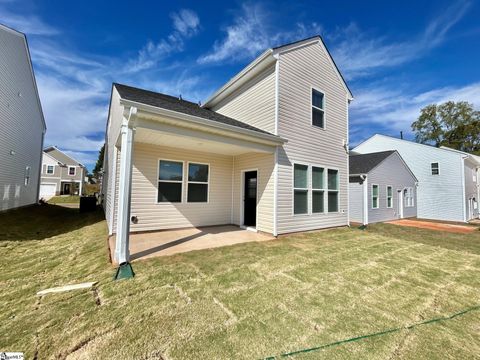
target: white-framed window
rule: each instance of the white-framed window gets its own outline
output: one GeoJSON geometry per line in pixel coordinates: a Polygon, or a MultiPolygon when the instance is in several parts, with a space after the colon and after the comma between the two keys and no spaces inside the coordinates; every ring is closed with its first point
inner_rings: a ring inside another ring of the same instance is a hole
{"type": "Polygon", "coordinates": [[[30,174],[31,168],[30,166],[26,166],[25,171],[24,181],[24,185],[27,186],[30,184],[30,174]]]}
{"type": "Polygon", "coordinates": [[[387,186],[386,189],[386,204],[387,208],[393,208],[393,190],[392,186],[387,186]]]}
{"type": "Polygon", "coordinates": [[[439,163],[437,162],[433,163],[431,163],[431,174],[434,175],[439,175],[439,163]]]}
{"type": "Polygon", "coordinates": [[[294,194],[294,214],[308,214],[308,165],[298,164],[294,164],[294,180],[293,178],[294,186],[293,190],[294,194]]]}
{"type": "Polygon", "coordinates": [[[46,174],[54,174],[54,165],[47,165],[46,168],[46,174]]]}
{"type": "Polygon", "coordinates": [[[324,179],[325,175],[325,168],[321,167],[312,166],[311,170],[312,184],[312,213],[325,213],[325,208],[324,204],[325,200],[325,183],[324,179]]]}
{"type": "Polygon", "coordinates": [[[372,193],[371,195],[372,209],[378,209],[379,207],[379,186],[376,184],[372,184],[372,193]]]}
{"type": "Polygon", "coordinates": [[[188,162],[188,172],[187,195],[187,202],[208,202],[209,194],[209,164],[207,164],[188,162]]]}
{"type": "Polygon", "coordinates": [[[313,126],[316,126],[325,129],[325,94],[317,89],[312,88],[311,101],[311,121],[313,126]]]}
{"type": "Polygon", "coordinates": [[[334,212],[338,212],[339,203],[338,199],[339,197],[339,187],[338,174],[338,170],[334,169],[327,169],[328,182],[328,213],[334,212]]]}
{"type": "Polygon", "coordinates": [[[76,167],[74,166],[69,166],[68,169],[68,175],[71,176],[75,176],[76,172],[76,167]]]}
{"type": "Polygon", "coordinates": [[[183,187],[183,161],[159,160],[158,171],[158,185],[157,202],[182,203],[183,187]]]}
{"type": "Polygon", "coordinates": [[[414,205],[414,191],[412,187],[407,187],[404,191],[404,197],[405,207],[413,207],[414,205]]]}

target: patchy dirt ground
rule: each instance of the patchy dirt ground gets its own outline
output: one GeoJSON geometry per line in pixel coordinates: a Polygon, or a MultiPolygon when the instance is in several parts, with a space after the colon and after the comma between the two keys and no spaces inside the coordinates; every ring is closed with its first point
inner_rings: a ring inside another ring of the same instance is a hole
{"type": "MultiPolygon", "coordinates": [[[[27,359],[248,359],[275,356],[352,337],[381,331],[451,314],[478,304],[480,299],[480,233],[456,234],[382,224],[369,226],[367,230],[339,229],[293,236],[275,240],[198,251],[134,262],[136,277],[132,280],[112,282],[114,270],[108,262],[106,243],[107,230],[101,212],[79,216],[79,211],[48,205],[0,215],[0,293],[0,351],[24,351],[27,359]],[[39,289],[86,281],[100,281],[94,289],[47,295],[40,298],[35,295],[39,289]]],[[[293,356],[300,359],[474,359],[480,354],[480,311],[473,311],[449,320],[293,356]]]]}
{"type": "Polygon", "coordinates": [[[420,220],[406,219],[396,220],[387,222],[388,224],[392,224],[394,225],[412,227],[440,231],[444,231],[453,233],[466,234],[476,231],[478,228],[471,226],[458,225],[454,224],[435,222],[424,221],[420,220]]]}

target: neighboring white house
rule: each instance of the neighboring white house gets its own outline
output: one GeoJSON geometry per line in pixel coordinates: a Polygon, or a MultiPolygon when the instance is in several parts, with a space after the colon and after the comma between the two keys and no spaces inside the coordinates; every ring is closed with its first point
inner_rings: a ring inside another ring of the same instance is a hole
{"type": "Polygon", "coordinates": [[[110,234],[116,233],[115,260],[120,263],[128,261],[128,235],[130,231],[145,231],[214,225],[233,224],[276,235],[294,232],[348,225],[348,108],[352,95],[320,37],[315,37],[267,50],[210,97],[203,106],[171,96],[118,84],[113,84],[106,134],[103,186],[104,206],[110,234]]]}
{"type": "Polygon", "coordinates": [[[26,38],[24,34],[4,26],[0,24],[0,162],[1,166],[0,175],[0,211],[31,205],[36,203],[38,199],[43,141],[46,128],[26,38]]]}
{"type": "Polygon", "coordinates": [[[416,195],[417,179],[396,150],[379,152],[360,154],[351,152],[349,166],[350,170],[349,179],[349,208],[351,221],[366,224],[417,216],[417,206],[416,195]]]}
{"type": "Polygon", "coordinates": [[[57,195],[81,195],[83,192],[85,182],[86,170],[84,165],[54,146],[53,146],[47,148],[43,151],[40,192],[40,198],[48,198],[57,195]]]}
{"type": "Polygon", "coordinates": [[[478,171],[480,164],[479,157],[448,148],[439,148],[392,137],[377,134],[368,139],[352,150],[359,153],[366,153],[391,150],[397,150],[418,180],[417,197],[417,214],[419,218],[450,221],[466,222],[478,216],[479,183],[478,171]]]}

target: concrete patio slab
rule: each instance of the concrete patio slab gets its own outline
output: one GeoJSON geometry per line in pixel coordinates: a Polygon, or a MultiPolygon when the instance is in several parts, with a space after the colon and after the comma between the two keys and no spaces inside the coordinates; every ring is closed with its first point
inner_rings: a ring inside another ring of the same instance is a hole
{"type": "MultiPolygon", "coordinates": [[[[184,252],[232,245],[240,243],[271,240],[275,238],[271,235],[245,230],[233,225],[227,225],[225,226],[204,227],[173,230],[169,230],[145,233],[134,233],[130,235],[130,257],[131,261],[153,257],[171,255],[184,252]]],[[[115,240],[115,236],[109,237],[109,243],[112,259],[114,259],[115,240]]]]}

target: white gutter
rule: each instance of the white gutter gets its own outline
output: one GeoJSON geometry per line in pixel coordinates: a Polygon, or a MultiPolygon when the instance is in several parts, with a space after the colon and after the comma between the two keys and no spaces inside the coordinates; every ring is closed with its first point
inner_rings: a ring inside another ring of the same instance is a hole
{"type": "Polygon", "coordinates": [[[174,111],[125,99],[121,99],[120,101],[124,106],[135,107],[139,110],[143,110],[154,114],[169,117],[176,119],[180,119],[187,122],[221,130],[229,131],[263,140],[273,145],[283,144],[287,142],[287,140],[275,135],[258,132],[254,130],[246,129],[212,120],[207,119],[174,111]]]}

